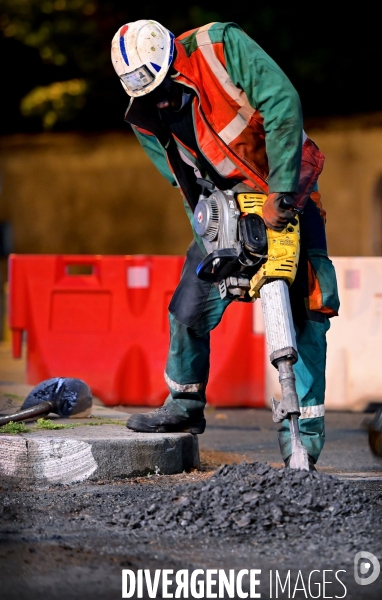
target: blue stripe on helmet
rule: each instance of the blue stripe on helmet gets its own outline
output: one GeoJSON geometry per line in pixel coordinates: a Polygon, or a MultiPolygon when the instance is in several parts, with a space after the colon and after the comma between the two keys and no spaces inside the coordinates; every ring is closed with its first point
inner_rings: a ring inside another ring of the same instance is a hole
{"type": "Polygon", "coordinates": [[[129,62],[126,51],[125,47],[124,38],[123,36],[120,36],[120,50],[124,60],[127,65],[128,66],[129,66],[129,62]]]}
{"type": "Polygon", "coordinates": [[[170,65],[173,59],[174,47],[174,41],[175,35],[170,32],[169,31],[170,37],[170,49],[169,56],[168,65],[170,65]]]}
{"type": "Polygon", "coordinates": [[[158,72],[161,70],[161,66],[158,65],[152,62],[150,62],[150,63],[154,69],[158,72]]]}

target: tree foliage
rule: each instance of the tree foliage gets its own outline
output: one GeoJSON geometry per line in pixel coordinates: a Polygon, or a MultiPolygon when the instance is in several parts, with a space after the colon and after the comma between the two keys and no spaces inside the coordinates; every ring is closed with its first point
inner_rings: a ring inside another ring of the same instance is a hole
{"type": "Polygon", "coordinates": [[[149,0],[142,6],[122,0],[0,0],[0,41],[3,69],[3,86],[6,91],[1,129],[4,134],[19,131],[37,131],[43,128],[60,129],[111,129],[123,127],[123,114],[127,99],[112,68],[110,58],[110,42],[118,27],[127,22],[142,18],[155,18],[176,34],[211,21],[235,21],[265,49],[281,66],[299,91],[306,116],[323,116],[382,110],[381,98],[375,91],[382,55],[376,9],[364,6],[362,11],[332,12],[330,4],[321,2],[312,16],[311,5],[305,7],[272,1],[260,2],[250,11],[245,3],[229,7],[222,6],[220,0],[210,0],[207,5],[169,1],[162,6],[149,0]]]}

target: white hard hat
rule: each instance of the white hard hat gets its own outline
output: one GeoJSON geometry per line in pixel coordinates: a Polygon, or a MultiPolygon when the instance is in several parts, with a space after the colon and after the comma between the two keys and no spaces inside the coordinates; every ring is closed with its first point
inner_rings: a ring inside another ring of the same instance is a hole
{"type": "Polygon", "coordinates": [[[120,79],[125,90],[130,96],[137,97],[147,94],[157,87],[164,80],[173,59],[174,43],[174,35],[159,23],[153,20],[140,20],[126,24],[119,28],[112,41],[111,57],[114,68],[120,79]]]}

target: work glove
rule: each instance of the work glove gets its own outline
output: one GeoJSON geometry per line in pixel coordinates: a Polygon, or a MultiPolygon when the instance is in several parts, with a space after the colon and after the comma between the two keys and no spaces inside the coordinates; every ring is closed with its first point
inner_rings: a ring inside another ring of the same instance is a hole
{"type": "Polygon", "coordinates": [[[270,193],[267,198],[263,206],[262,213],[264,222],[267,228],[277,231],[281,231],[285,228],[286,224],[295,217],[292,207],[287,209],[282,207],[283,200],[286,196],[290,201],[292,197],[288,194],[282,193],[270,193]]]}

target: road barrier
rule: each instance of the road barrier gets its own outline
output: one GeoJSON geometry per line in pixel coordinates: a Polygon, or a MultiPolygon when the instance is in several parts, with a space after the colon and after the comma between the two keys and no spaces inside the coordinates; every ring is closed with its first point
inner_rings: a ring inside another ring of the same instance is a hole
{"type": "Polygon", "coordinates": [[[382,370],[380,361],[382,336],[382,257],[338,257],[332,260],[336,269],[341,306],[338,317],[331,319],[331,327],[328,333],[327,376],[327,408],[335,410],[344,410],[363,411],[373,404],[382,402],[382,370]]]}
{"type": "MultiPolygon", "coordinates": [[[[139,405],[160,406],[169,392],[163,377],[169,341],[168,304],[179,280],[185,257],[171,256],[29,255],[11,254],[9,261],[9,324],[12,336],[12,353],[15,358],[21,357],[24,338],[26,342],[26,381],[33,385],[52,377],[74,377],[82,379],[91,387],[93,394],[109,405],[139,405]]],[[[208,403],[215,406],[265,406],[264,335],[255,331],[253,305],[234,302],[227,310],[220,325],[211,334],[211,368],[208,389],[208,403]]]]}

